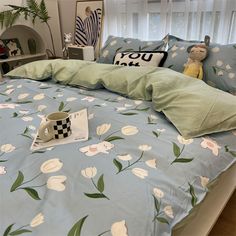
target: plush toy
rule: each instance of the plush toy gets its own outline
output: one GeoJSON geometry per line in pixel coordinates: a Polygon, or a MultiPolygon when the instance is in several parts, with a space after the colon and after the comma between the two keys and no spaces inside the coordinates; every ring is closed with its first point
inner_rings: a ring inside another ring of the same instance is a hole
{"type": "Polygon", "coordinates": [[[183,74],[199,79],[203,80],[203,66],[202,62],[207,56],[207,54],[208,50],[206,45],[204,44],[197,44],[199,45],[195,45],[191,46],[188,48],[189,56],[187,63],[184,65],[185,69],[184,68],[183,74]]]}
{"type": "Polygon", "coordinates": [[[71,46],[72,44],[72,33],[64,33],[64,44],[63,53],[63,57],[66,59],[68,59],[68,46],[71,46]]]}

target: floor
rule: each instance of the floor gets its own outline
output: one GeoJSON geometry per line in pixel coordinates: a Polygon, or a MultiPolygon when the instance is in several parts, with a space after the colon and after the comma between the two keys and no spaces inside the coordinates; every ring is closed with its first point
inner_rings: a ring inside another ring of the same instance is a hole
{"type": "Polygon", "coordinates": [[[225,208],[212,230],[209,236],[236,236],[236,191],[235,191],[225,208]]]}

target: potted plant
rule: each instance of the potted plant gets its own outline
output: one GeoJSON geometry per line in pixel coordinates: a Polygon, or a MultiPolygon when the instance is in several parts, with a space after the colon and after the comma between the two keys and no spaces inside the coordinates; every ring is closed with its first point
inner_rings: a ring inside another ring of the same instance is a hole
{"type": "Polygon", "coordinates": [[[0,24],[3,29],[4,25],[7,28],[11,27],[17,20],[20,16],[24,16],[25,21],[26,20],[31,19],[33,24],[35,23],[36,18],[37,18],[43,23],[45,23],[48,28],[51,40],[52,46],[52,51],[48,49],[46,50],[51,54],[51,58],[55,58],[56,56],[54,42],[52,34],[51,28],[48,22],[50,18],[45,3],[45,1],[43,0],[39,3],[35,0],[27,0],[26,5],[27,6],[7,5],[11,9],[1,12],[0,13],[0,24]]]}

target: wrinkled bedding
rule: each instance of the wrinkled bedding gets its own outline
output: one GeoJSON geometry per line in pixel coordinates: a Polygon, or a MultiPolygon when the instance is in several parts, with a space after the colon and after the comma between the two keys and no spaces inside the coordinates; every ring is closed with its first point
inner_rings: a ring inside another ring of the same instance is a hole
{"type": "Polygon", "coordinates": [[[67,235],[96,236],[101,235],[128,236],[169,236],[174,226],[190,213],[193,208],[203,200],[208,191],[207,186],[223,172],[229,168],[236,160],[236,131],[228,131],[192,139],[184,139],[172,124],[167,120],[163,114],[155,111],[151,101],[133,100],[100,88],[96,90],[87,90],[79,88],[74,88],[57,83],[51,80],[42,82],[25,79],[7,79],[0,86],[0,210],[1,214],[0,227],[0,235],[32,235],[36,236],[49,235],[63,236],[67,235]],[[89,141],[57,146],[34,152],[30,151],[32,140],[43,116],[56,110],[74,112],[83,108],[88,108],[89,130],[89,141]]]}

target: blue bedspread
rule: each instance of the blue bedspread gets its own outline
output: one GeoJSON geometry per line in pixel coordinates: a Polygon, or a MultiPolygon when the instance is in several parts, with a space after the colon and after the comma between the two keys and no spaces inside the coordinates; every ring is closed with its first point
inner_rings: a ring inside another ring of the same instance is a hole
{"type": "Polygon", "coordinates": [[[152,108],[150,102],[129,99],[107,91],[103,89],[91,91],[63,86],[52,82],[39,82],[22,79],[20,80],[6,80],[0,87],[0,213],[0,235],[15,235],[54,236],[76,235],[87,236],[109,235],[118,236],[146,236],[153,235],[164,236],[171,235],[172,228],[185,217],[206,196],[208,184],[234,163],[236,159],[236,131],[231,131],[187,140],[182,137],[171,123],[160,113],[155,112],[152,108]],[[30,151],[32,140],[40,123],[42,116],[58,110],[74,112],[84,108],[88,108],[89,130],[89,141],[58,146],[34,152],[30,151]]]}

